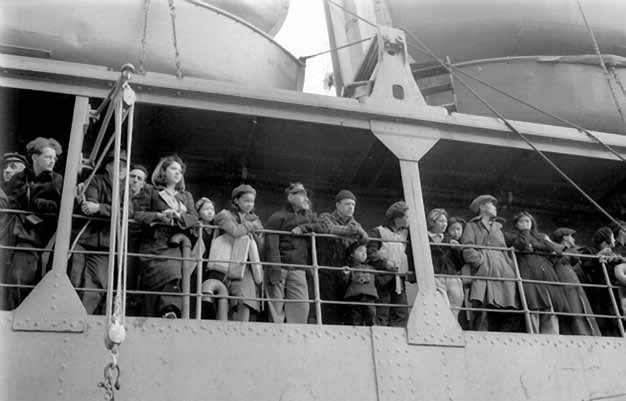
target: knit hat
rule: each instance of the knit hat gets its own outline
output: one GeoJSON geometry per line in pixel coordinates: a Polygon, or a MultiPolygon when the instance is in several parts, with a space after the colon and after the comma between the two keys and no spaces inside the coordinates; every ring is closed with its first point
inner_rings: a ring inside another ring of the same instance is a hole
{"type": "Polygon", "coordinates": [[[560,243],[565,236],[572,235],[576,233],[576,231],[572,229],[564,227],[560,227],[562,228],[557,228],[552,234],[552,238],[555,242],[560,243]]]}
{"type": "Polygon", "coordinates": [[[195,203],[195,207],[198,212],[199,212],[205,203],[209,203],[214,206],[214,202],[208,198],[206,197],[202,197],[195,203]]]}
{"type": "Polygon", "coordinates": [[[134,164],[136,165],[132,165],[130,170],[139,170],[143,172],[144,172],[145,176],[148,177],[148,172],[147,168],[140,164],[134,164]]]}
{"type": "Polygon", "coordinates": [[[4,154],[2,158],[2,166],[4,166],[12,162],[17,163],[21,163],[25,165],[27,165],[28,164],[25,156],[22,155],[16,152],[10,152],[8,153],[4,153],[4,154]]]}
{"type": "Polygon", "coordinates": [[[242,184],[233,189],[231,196],[231,199],[236,199],[247,193],[250,193],[256,196],[256,190],[251,186],[247,184],[242,184]]]}
{"type": "Polygon", "coordinates": [[[491,202],[495,205],[497,205],[497,199],[491,195],[485,194],[486,195],[481,195],[475,198],[471,203],[469,207],[472,212],[476,214],[478,214],[480,209],[480,206],[486,203],[491,202]]]}
{"type": "Polygon", "coordinates": [[[339,191],[335,197],[335,203],[340,202],[345,199],[350,199],[354,201],[356,201],[356,197],[351,191],[344,189],[343,189],[339,191]]]}
{"type": "Polygon", "coordinates": [[[600,228],[594,233],[592,237],[592,241],[595,245],[599,245],[603,242],[611,243],[610,242],[610,240],[613,233],[609,227],[604,226],[600,228]]]}
{"type": "Polygon", "coordinates": [[[397,217],[401,217],[405,214],[408,209],[408,207],[404,201],[398,201],[394,203],[386,210],[385,217],[390,220],[397,217]]]}
{"type": "Polygon", "coordinates": [[[446,210],[442,208],[435,208],[430,211],[427,216],[427,224],[429,228],[433,225],[436,220],[443,215],[447,218],[448,214],[446,210]]]}

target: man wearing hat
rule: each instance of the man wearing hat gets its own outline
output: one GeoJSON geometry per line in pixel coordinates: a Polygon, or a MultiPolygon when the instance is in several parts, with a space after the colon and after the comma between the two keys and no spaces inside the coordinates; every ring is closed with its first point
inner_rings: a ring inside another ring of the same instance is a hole
{"type": "MultiPolygon", "coordinates": [[[[15,188],[15,208],[34,212],[29,215],[20,214],[16,217],[14,231],[16,236],[15,245],[19,247],[25,247],[46,248],[55,231],[57,216],[46,216],[41,213],[57,214],[61,198],[63,177],[54,171],[57,159],[63,151],[58,141],[52,138],[39,137],[27,143],[27,153],[31,166],[20,173],[13,176],[11,182],[20,177],[19,188],[15,188]]],[[[28,250],[15,250],[13,254],[7,280],[12,284],[34,285],[38,282],[45,266],[41,266],[41,253],[28,250]]],[[[10,289],[10,307],[14,308],[28,295],[30,289],[25,288],[19,289],[10,289]]]]}
{"type": "MultiPolygon", "coordinates": [[[[104,172],[95,175],[85,190],[85,196],[80,206],[83,213],[88,216],[110,218],[111,212],[113,184],[115,179],[114,152],[110,151],[103,161],[104,172]]],[[[88,253],[85,259],[82,286],[86,288],[101,289],[106,289],[108,280],[108,255],[88,253]]],[[[93,220],[89,223],[78,242],[86,251],[108,251],[110,246],[109,240],[110,232],[110,222],[93,220]]],[[[88,313],[97,313],[104,297],[104,292],[86,291],[82,296],[83,303],[88,313]]],[[[127,156],[123,149],[120,153],[119,180],[116,184],[120,186],[120,202],[123,198],[122,193],[126,170],[127,156]]],[[[76,272],[72,272],[72,277],[80,276],[76,272]]],[[[79,265],[72,268],[80,269],[79,265]]]]}
{"type": "Polygon", "coordinates": [[[280,210],[271,215],[267,223],[267,230],[289,231],[293,234],[266,234],[266,256],[268,263],[285,264],[280,266],[270,265],[265,276],[266,290],[267,296],[272,300],[268,302],[269,315],[273,322],[280,323],[306,323],[309,311],[309,297],[305,270],[291,265],[301,264],[312,265],[310,237],[300,235],[311,232],[328,233],[328,227],[310,209],[310,202],[303,184],[296,182],[289,185],[285,190],[287,201],[286,205],[280,210]],[[283,302],[283,299],[298,300],[303,302],[283,302]]]}
{"type": "MultiPolygon", "coordinates": [[[[331,234],[340,236],[344,238],[319,238],[317,242],[318,264],[322,266],[340,267],[345,265],[345,256],[347,248],[356,241],[367,243],[367,234],[360,224],[355,220],[354,215],[356,204],[356,196],[349,190],[341,189],[335,197],[335,211],[324,213],[319,217],[327,226],[331,234]]],[[[319,269],[319,278],[320,296],[322,300],[336,301],[343,300],[345,289],[336,271],[319,269]]],[[[322,304],[322,315],[324,324],[341,324],[344,319],[342,305],[336,304],[322,304]]],[[[312,289],[309,287],[309,295],[313,296],[312,289]]]]}
{"type": "Polygon", "coordinates": [[[12,152],[10,153],[4,153],[2,160],[2,175],[3,183],[10,181],[12,177],[16,174],[24,171],[27,165],[26,157],[18,153],[12,152]]]}
{"type": "MultiPolygon", "coordinates": [[[[392,204],[385,213],[386,220],[385,224],[376,227],[369,233],[370,240],[367,245],[368,262],[378,270],[399,274],[376,274],[375,279],[379,296],[378,303],[406,305],[408,301],[406,291],[406,280],[415,283],[415,278],[408,226],[408,207],[404,201],[399,201],[392,204]]],[[[401,327],[406,326],[410,310],[405,306],[390,307],[386,306],[377,306],[376,315],[378,325],[401,327]]]]}
{"type": "MultiPolygon", "coordinates": [[[[497,216],[497,199],[490,195],[480,195],[471,202],[470,209],[476,216],[467,223],[461,241],[465,245],[473,245],[497,247],[506,247],[502,226],[497,216]]],[[[470,298],[473,307],[503,310],[519,308],[518,290],[515,281],[499,281],[484,279],[474,279],[471,285],[470,298]]],[[[516,278],[514,262],[510,254],[500,250],[468,247],[463,249],[463,257],[466,263],[470,265],[472,276],[514,279],[516,278]]],[[[478,312],[473,314],[473,320],[470,324],[473,330],[506,331],[519,331],[521,322],[514,314],[478,312]]]]}

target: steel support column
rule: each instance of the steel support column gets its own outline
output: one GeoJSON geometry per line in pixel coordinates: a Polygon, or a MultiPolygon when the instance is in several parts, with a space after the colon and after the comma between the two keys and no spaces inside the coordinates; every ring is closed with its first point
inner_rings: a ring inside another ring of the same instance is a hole
{"type": "Polygon", "coordinates": [[[88,124],[89,108],[89,98],[77,96],[74,108],[69,145],[67,151],[67,159],[63,185],[62,196],[59,212],[52,268],[14,312],[13,321],[13,329],[18,330],[41,331],[59,331],[82,332],[85,326],[86,312],[66,273],[72,224],[72,217],[78,172],[85,128],[88,124]]]}

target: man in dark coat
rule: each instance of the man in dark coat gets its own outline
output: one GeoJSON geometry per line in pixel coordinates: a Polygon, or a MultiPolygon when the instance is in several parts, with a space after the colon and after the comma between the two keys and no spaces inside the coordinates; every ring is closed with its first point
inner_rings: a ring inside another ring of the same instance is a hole
{"type": "MultiPolygon", "coordinates": [[[[23,171],[23,186],[15,192],[16,208],[33,212],[28,215],[19,215],[15,222],[14,232],[16,239],[16,246],[45,248],[55,232],[57,217],[42,215],[40,213],[58,213],[61,196],[63,177],[59,174],[53,171],[58,157],[62,152],[61,146],[55,139],[38,137],[27,144],[27,152],[32,164],[31,168],[23,171]]],[[[41,252],[22,250],[16,250],[13,254],[8,279],[11,284],[32,285],[36,284],[41,277],[46,266],[41,266],[41,252]]],[[[28,294],[31,289],[11,289],[9,299],[11,309],[17,307],[28,294]]]]}
{"type": "MultiPolygon", "coordinates": [[[[138,209],[138,205],[144,204],[148,202],[152,185],[147,183],[148,171],[143,165],[136,164],[131,167],[129,174],[130,201],[134,210],[138,209]]],[[[128,256],[127,269],[127,290],[135,290],[139,289],[140,262],[138,257],[128,256]]],[[[128,229],[128,253],[135,253],[139,252],[141,241],[142,226],[136,222],[130,222],[128,229]]],[[[140,302],[143,297],[135,296],[128,296],[128,314],[137,314],[141,309],[140,302]]]]}
{"type": "MultiPolygon", "coordinates": [[[[407,305],[406,280],[415,284],[415,278],[408,226],[408,207],[404,201],[399,201],[391,205],[385,213],[386,223],[373,229],[370,233],[370,240],[367,245],[368,264],[373,266],[378,270],[397,273],[400,275],[384,274],[377,274],[375,279],[379,297],[378,303],[387,304],[407,305]]],[[[406,306],[378,306],[376,312],[377,324],[385,326],[405,327],[408,319],[410,309],[406,306]]]]}
{"type": "MultiPolygon", "coordinates": [[[[328,227],[330,234],[342,236],[344,238],[334,238],[322,237],[317,240],[318,264],[322,266],[340,267],[345,265],[345,254],[348,247],[357,240],[365,244],[368,238],[367,234],[360,224],[355,220],[354,215],[356,204],[356,196],[351,192],[345,189],[338,192],[335,198],[336,208],[333,212],[324,213],[319,217],[328,227]]],[[[320,299],[331,301],[340,301],[344,299],[345,287],[342,277],[343,273],[333,270],[319,269],[319,277],[320,299]]],[[[322,316],[324,324],[340,324],[345,320],[343,304],[322,304],[322,316]]],[[[309,285],[309,295],[313,296],[311,285],[309,285]]]]}
{"type": "MultiPolygon", "coordinates": [[[[112,197],[114,174],[114,152],[110,152],[103,161],[105,172],[94,176],[85,191],[85,199],[80,206],[84,215],[105,218],[110,218],[111,214],[112,197]]],[[[108,256],[104,254],[88,253],[85,259],[85,266],[83,278],[83,288],[103,290],[107,288],[108,280],[108,256]]],[[[108,252],[110,245],[110,222],[93,220],[78,241],[86,251],[108,252]]],[[[99,313],[104,296],[104,291],[86,291],[81,298],[88,313],[99,313]]],[[[127,153],[123,150],[120,155],[119,185],[122,186],[125,178],[127,153]]],[[[122,191],[120,187],[120,201],[122,198],[122,191]]]]}
{"type": "Polygon", "coordinates": [[[267,230],[291,231],[292,235],[280,234],[266,234],[266,256],[267,262],[284,264],[288,266],[269,265],[265,276],[267,297],[271,299],[268,303],[269,314],[272,321],[278,323],[307,323],[307,318],[309,311],[309,297],[305,269],[290,265],[311,265],[311,243],[309,238],[300,234],[312,232],[327,233],[329,228],[310,210],[310,202],[304,186],[300,183],[292,183],[286,189],[287,203],[284,208],[272,214],[267,223],[267,230]],[[283,299],[300,300],[304,302],[283,302],[283,299]]]}

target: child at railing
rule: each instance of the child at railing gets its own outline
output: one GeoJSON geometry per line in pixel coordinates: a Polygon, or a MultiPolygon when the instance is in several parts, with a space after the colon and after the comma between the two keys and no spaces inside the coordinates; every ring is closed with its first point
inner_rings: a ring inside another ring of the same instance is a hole
{"type": "MultiPolygon", "coordinates": [[[[264,234],[260,232],[263,228],[260,218],[253,212],[256,196],[256,191],[252,186],[243,184],[232,190],[232,208],[228,210],[224,209],[215,216],[215,224],[219,226],[220,233],[224,233],[234,238],[249,236],[256,244],[256,249],[263,249],[264,234]]],[[[221,278],[226,282],[230,295],[250,299],[232,299],[230,303],[231,311],[231,320],[242,321],[249,321],[251,314],[259,312],[260,308],[260,302],[254,298],[259,298],[259,290],[258,286],[263,281],[258,264],[243,265],[243,275],[236,278],[229,276],[230,271],[221,278]]],[[[258,252],[255,257],[249,259],[258,259],[258,252]]],[[[249,255],[249,251],[245,253],[249,255]]]]}
{"type": "Polygon", "coordinates": [[[344,298],[345,301],[351,302],[372,303],[371,305],[351,305],[347,306],[347,320],[349,324],[371,326],[375,324],[376,320],[376,307],[373,303],[379,298],[375,283],[374,274],[363,271],[355,271],[351,269],[368,270],[376,271],[372,266],[365,264],[367,257],[367,249],[364,243],[360,242],[355,242],[348,247],[346,251],[346,264],[343,279],[347,286],[344,298]]]}

